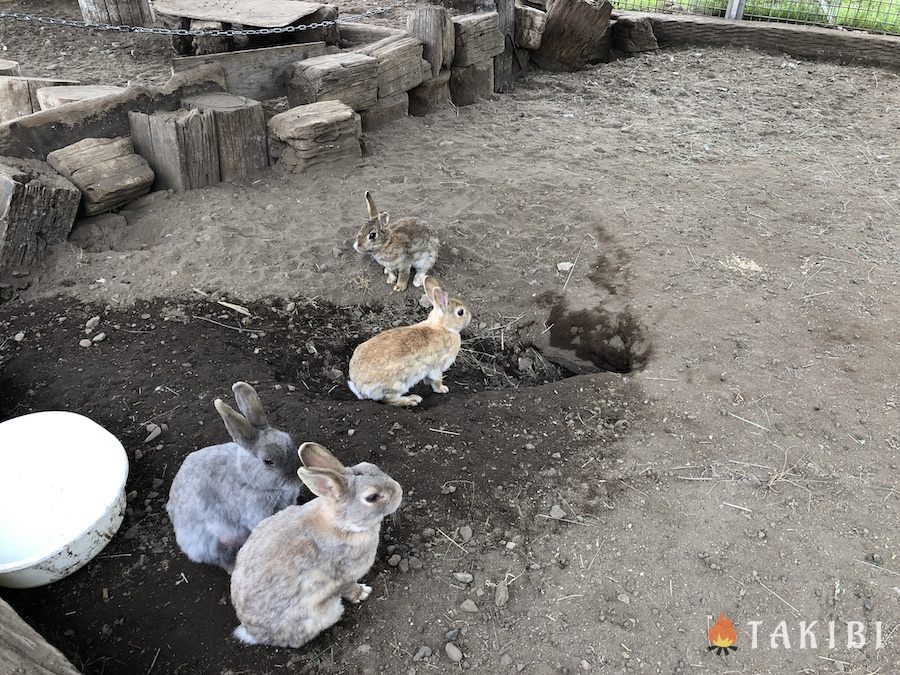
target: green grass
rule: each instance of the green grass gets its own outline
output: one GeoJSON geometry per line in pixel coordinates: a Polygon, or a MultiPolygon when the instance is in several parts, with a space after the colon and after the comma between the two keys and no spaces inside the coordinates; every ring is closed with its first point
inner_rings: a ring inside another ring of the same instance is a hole
{"type": "MultiPolygon", "coordinates": [[[[807,24],[840,26],[889,33],[900,34],[900,0],[822,0],[822,5],[816,0],[747,0],[744,9],[744,18],[781,20],[807,24]],[[829,7],[827,14],[823,6],[829,7]]],[[[686,12],[714,16],[724,16],[728,0],[612,0],[617,10],[686,12]]]]}

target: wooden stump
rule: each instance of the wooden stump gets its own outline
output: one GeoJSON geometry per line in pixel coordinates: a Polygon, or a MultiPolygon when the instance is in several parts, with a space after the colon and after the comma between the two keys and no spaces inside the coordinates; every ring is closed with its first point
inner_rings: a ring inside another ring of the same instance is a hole
{"type": "Polygon", "coordinates": [[[61,85],[78,85],[76,81],[39,78],[0,76],[0,123],[40,111],[40,105],[37,94],[38,88],[61,85]]]}
{"type": "Polygon", "coordinates": [[[136,112],[129,113],[133,145],[136,151],[146,159],[156,175],[155,189],[173,189],[176,193],[220,183],[217,136],[214,117],[212,111],[188,110],[179,110],[172,112],[159,112],[151,114],[136,112]]]}
{"type": "Polygon", "coordinates": [[[504,47],[502,51],[495,56],[493,61],[494,73],[494,91],[499,91],[507,84],[513,80],[515,75],[514,64],[516,56],[515,51],[515,37],[516,13],[515,0],[494,0],[499,18],[498,29],[503,37],[504,47]]]}
{"type": "Polygon", "coordinates": [[[0,279],[29,273],[44,260],[49,246],[65,241],[70,232],[78,210],[81,194],[79,189],[44,162],[7,157],[0,157],[0,279]]]}
{"type": "Polygon", "coordinates": [[[659,46],[653,31],[651,21],[646,18],[620,17],[615,24],[613,32],[612,47],[628,54],[638,53],[657,50],[659,46]]]}
{"type": "Polygon", "coordinates": [[[327,47],[323,41],[300,45],[289,45],[201,56],[195,56],[173,59],[172,67],[175,73],[190,70],[202,65],[219,65],[224,71],[227,91],[256,100],[263,100],[286,95],[287,84],[294,63],[309,58],[324,55],[327,47]]]}
{"type": "Polygon", "coordinates": [[[89,138],[48,154],[47,163],[82,191],[82,210],[85,215],[96,215],[120,207],[149,192],[154,180],[154,173],[144,158],[134,153],[130,139],[89,138]]]}
{"type": "Polygon", "coordinates": [[[499,17],[496,11],[484,13],[464,15],[453,18],[455,33],[455,54],[453,66],[458,67],[463,67],[482,62],[503,52],[505,47],[503,35],[499,32],[499,17]]]}
{"type": "Polygon", "coordinates": [[[421,6],[414,9],[407,19],[407,29],[409,34],[423,42],[423,56],[431,66],[431,77],[437,76],[440,70],[451,66],[455,53],[455,33],[453,23],[448,12],[444,7],[430,6],[421,6]]]}
{"type": "Polygon", "coordinates": [[[405,91],[386,98],[379,99],[375,105],[361,113],[362,130],[365,132],[377,130],[386,126],[390,123],[408,116],[409,104],[409,96],[405,91]]]}
{"type": "Polygon", "coordinates": [[[41,110],[45,110],[69,103],[101,97],[119,93],[125,90],[124,87],[97,85],[89,85],[87,86],[62,86],[40,87],[36,92],[38,102],[41,110]]]}
{"type": "Polygon", "coordinates": [[[450,104],[451,100],[449,86],[450,70],[443,70],[436,77],[423,81],[420,85],[409,91],[409,114],[413,116],[424,116],[446,105],[450,104]]]}
{"type": "Polygon", "coordinates": [[[472,104],[484,98],[490,97],[495,90],[494,76],[495,72],[493,60],[483,62],[462,68],[452,68],[449,83],[449,88],[452,102],[459,107],[472,104]]]}
{"type": "Polygon", "coordinates": [[[554,0],[549,9],[540,48],[532,53],[532,58],[542,69],[554,71],[574,71],[579,70],[589,64],[598,63],[605,58],[609,50],[609,36],[607,35],[610,22],[611,6],[609,0],[554,0]]]}
{"type": "Polygon", "coordinates": [[[516,19],[515,38],[516,46],[524,49],[535,50],[539,48],[541,43],[543,34],[546,24],[546,13],[540,10],[530,7],[522,5],[516,5],[516,19]]]}
{"type": "Polygon", "coordinates": [[[377,100],[377,80],[378,64],[375,58],[358,53],[351,52],[317,57],[300,61],[294,64],[287,89],[288,102],[293,106],[308,104],[319,101],[338,100],[358,111],[371,107],[377,100]]]}
{"type": "Polygon", "coordinates": [[[84,20],[89,23],[99,24],[99,23],[116,25],[149,26],[153,24],[153,15],[148,0],[78,0],[84,20]]]}
{"type": "Polygon", "coordinates": [[[419,85],[423,79],[422,57],[423,51],[422,41],[406,35],[382,40],[357,50],[358,52],[373,57],[377,62],[377,93],[380,98],[385,98],[401,92],[405,92],[419,85]]]}
{"type": "Polygon", "coordinates": [[[301,105],[272,117],[268,124],[270,135],[270,152],[272,163],[281,171],[302,173],[311,169],[344,164],[358,160],[361,156],[361,118],[353,109],[339,101],[324,101],[306,105],[301,105]]]}
{"type": "Polygon", "coordinates": [[[18,62],[10,60],[0,59],[0,76],[20,76],[20,68],[18,62]]]}
{"type": "Polygon", "coordinates": [[[182,104],[184,108],[211,111],[215,121],[217,137],[220,173],[222,181],[240,181],[252,176],[268,166],[268,148],[265,115],[260,102],[226,93],[209,93],[183,99],[182,104]]]}

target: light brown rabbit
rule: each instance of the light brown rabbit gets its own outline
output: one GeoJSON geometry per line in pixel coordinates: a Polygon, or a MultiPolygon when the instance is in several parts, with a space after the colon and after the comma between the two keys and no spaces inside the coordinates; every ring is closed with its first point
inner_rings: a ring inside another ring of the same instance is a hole
{"type": "Polygon", "coordinates": [[[298,451],[303,465],[298,472],[301,479],[317,497],[301,506],[291,506],[264,520],[255,528],[239,552],[231,581],[231,600],[241,624],[233,633],[242,642],[296,648],[302,646],[339,620],[343,612],[342,598],[357,604],[366,599],[373,589],[357,581],[371,569],[377,551],[381,521],[399,507],[403,494],[400,485],[376,466],[366,462],[347,468],[320,444],[304,443],[298,451]]]}
{"type": "Polygon", "coordinates": [[[431,275],[424,279],[425,290],[433,306],[429,316],[418,324],[390,329],[371,338],[356,348],[350,361],[348,386],[358,399],[370,399],[398,406],[415,406],[423,400],[419,395],[406,395],[409,390],[422,380],[428,380],[436,393],[446,393],[450,390],[442,381],[443,374],[454,362],[461,346],[460,331],[467,327],[473,316],[461,300],[451,299],[431,275]]]}
{"type": "Polygon", "coordinates": [[[384,269],[388,284],[394,284],[394,291],[405,291],[408,285],[411,268],[415,268],[416,273],[413,279],[413,286],[421,287],[425,278],[437,259],[439,244],[438,238],[432,234],[424,221],[413,217],[402,218],[390,223],[389,213],[379,211],[371,194],[368,190],[365,194],[368,209],[369,219],[361,228],[354,244],[354,249],[360,253],[369,253],[384,269]]]}

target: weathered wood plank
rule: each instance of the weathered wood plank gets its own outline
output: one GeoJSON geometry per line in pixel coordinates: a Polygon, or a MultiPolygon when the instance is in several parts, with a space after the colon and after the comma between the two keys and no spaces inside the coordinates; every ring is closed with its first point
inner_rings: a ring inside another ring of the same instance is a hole
{"type": "Polygon", "coordinates": [[[0,123],[30,114],[41,109],[37,94],[38,89],[49,86],[68,85],[78,85],[77,81],[42,78],[0,76],[0,123]]]}
{"type": "Polygon", "coordinates": [[[28,274],[43,261],[50,245],[65,241],[72,228],[81,198],[81,191],[44,162],[7,157],[0,157],[0,279],[9,275],[28,274]]]}
{"type": "Polygon", "coordinates": [[[218,65],[224,70],[226,89],[231,93],[257,100],[262,100],[284,96],[287,92],[287,84],[293,64],[302,60],[327,54],[325,42],[314,42],[305,44],[280,46],[217,54],[177,58],[173,59],[173,70],[177,73],[202,65],[218,65]]]}
{"type": "Polygon", "coordinates": [[[21,73],[18,62],[12,60],[0,59],[0,75],[5,76],[11,76],[18,77],[21,73]]]}
{"type": "Polygon", "coordinates": [[[82,15],[85,21],[91,23],[105,23],[115,25],[149,26],[153,22],[148,0],[78,0],[82,15]]]}
{"type": "Polygon", "coordinates": [[[405,91],[386,98],[379,99],[374,106],[361,113],[362,130],[365,132],[377,130],[386,126],[395,121],[408,116],[409,102],[409,96],[405,91]]]}
{"type": "Polygon", "coordinates": [[[461,107],[472,104],[480,100],[491,96],[495,90],[494,78],[495,74],[494,63],[490,60],[462,68],[452,68],[449,84],[451,99],[454,105],[461,107]]]}
{"type": "Polygon", "coordinates": [[[498,29],[504,40],[504,49],[494,57],[493,65],[494,69],[493,84],[495,91],[499,91],[508,83],[514,79],[516,13],[515,0],[493,0],[496,6],[499,19],[498,29]]]}
{"type": "Polygon", "coordinates": [[[303,2],[298,0],[216,0],[212,3],[208,0],[155,0],[154,7],[156,12],[172,16],[201,20],[225,22],[263,28],[287,26],[315,13],[322,5],[318,3],[303,2]]]}
{"type": "Polygon", "coordinates": [[[205,187],[220,182],[217,139],[215,121],[212,112],[196,110],[153,113],[149,115],[142,113],[131,113],[132,129],[132,140],[136,151],[146,159],[156,175],[155,189],[172,189],[177,192],[205,187]]]}
{"type": "Polygon", "coordinates": [[[442,70],[436,77],[423,81],[420,85],[409,91],[409,114],[413,116],[424,116],[442,107],[449,105],[451,101],[449,86],[450,70],[442,70]]]}
{"type": "Polygon", "coordinates": [[[359,53],[350,52],[316,57],[297,62],[293,67],[287,90],[288,101],[293,106],[308,104],[319,101],[338,100],[358,111],[368,108],[375,104],[378,94],[378,62],[375,58],[359,53]]]}
{"type": "Polygon", "coordinates": [[[38,675],[80,675],[74,666],[54,647],[17,615],[7,603],[0,599],[0,673],[38,675]]]}
{"type": "Polygon", "coordinates": [[[622,17],[647,17],[650,21],[657,40],[662,47],[693,44],[750,47],[766,52],[788,54],[795,57],[874,65],[900,71],[900,36],[876,35],[858,31],[847,31],[772,22],[734,21],[712,17],[631,12],[616,12],[622,17]]]}
{"type": "Polygon", "coordinates": [[[257,101],[225,93],[210,93],[184,99],[183,106],[188,109],[208,110],[212,112],[216,125],[220,172],[222,181],[241,181],[253,176],[268,166],[268,148],[265,115],[261,104],[257,101]]]}
{"type": "Polygon", "coordinates": [[[339,24],[339,37],[341,43],[351,47],[359,46],[369,44],[385,38],[399,36],[405,34],[402,30],[385,27],[359,23],[348,22],[339,24]]]}
{"type": "Polygon", "coordinates": [[[85,86],[57,86],[41,87],[36,90],[37,99],[41,110],[45,110],[62,105],[79,101],[117,94],[126,91],[124,87],[101,85],[87,85],[85,86]]]}
{"type": "Polygon", "coordinates": [[[130,138],[109,139],[103,138],[89,138],[48,154],[47,163],[82,191],[82,212],[87,216],[96,215],[120,207],[149,192],[154,180],[154,173],[145,159],[134,152],[130,138]]]}
{"type": "Polygon", "coordinates": [[[378,96],[382,98],[410,90],[423,81],[423,46],[420,39],[406,35],[388,38],[355,50],[377,60],[377,76],[378,96]]]}
{"type": "Polygon", "coordinates": [[[484,61],[503,52],[505,47],[504,37],[499,30],[499,16],[496,11],[476,14],[468,14],[452,18],[455,29],[455,54],[453,66],[458,67],[463,67],[484,61]]]}
{"type": "Polygon", "coordinates": [[[554,0],[547,13],[547,20],[539,49],[533,52],[532,58],[542,69],[554,71],[572,71],[579,70],[590,64],[598,63],[607,56],[611,39],[608,33],[612,8],[609,0],[554,0]]]}
{"type": "Polygon", "coordinates": [[[546,24],[546,13],[537,9],[523,5],[516,5],[516,17],[515,38],[516,46],[525,49],[535,50],[539,48],[541,43],[543,34],[546,24]]]}

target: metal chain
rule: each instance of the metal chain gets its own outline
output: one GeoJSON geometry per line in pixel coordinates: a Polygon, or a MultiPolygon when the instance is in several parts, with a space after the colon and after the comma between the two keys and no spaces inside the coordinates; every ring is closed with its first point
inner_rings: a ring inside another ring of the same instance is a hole
{"type": "Polygon", "coordinates": [[[28,22],[54,26],[61,26],[127,33],[180,36],[232,36],[282,34],[291,33],[327,27],[385,13],[393,10],[394,6],[383,6],[357,15],[348,15],[335,20],[325,21],[309,24],[257,29],[211,30],[195,30],[137,26],[115,25],[102,23],[94,24],[82,21],[32,15],[21,12],[11,12],[0,10],[0,19],[7,18],[28,22]]]}

